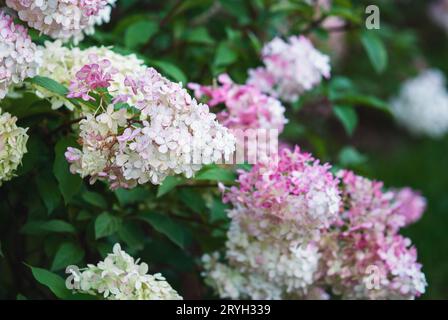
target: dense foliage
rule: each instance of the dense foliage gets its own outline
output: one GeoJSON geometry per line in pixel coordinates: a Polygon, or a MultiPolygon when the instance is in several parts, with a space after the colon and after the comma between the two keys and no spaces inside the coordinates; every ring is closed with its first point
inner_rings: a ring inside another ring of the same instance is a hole
{"type": "Polygon", "coordinates": [[[444,170],[448,161],[448,95],[445,84],[447,42],[448,6],[441,1],[375,1],[380,11],[380,29],[366,29],[368,1],[245,0],[81,1],[72,12],[60,1],[58,6],[36,5],[52,1],[0,1],[0,65],[0,299],[73,299],[99,297],[122,299],[231,298],[371,298],[448,298],[448,238],[445,234],[448,178],[444,170]],[[233,129],[261,129],[281,131],[279,163],[221,165],[234,151],[233,129]],[[381,290],[365,288],[365,269],[373,265],[381,268],[381,290]],[[185,165],[183,157],[191,143],[207,156],[202,165],[185,165]],[[67,266],[87,267],[80,271],[67,266]]]}

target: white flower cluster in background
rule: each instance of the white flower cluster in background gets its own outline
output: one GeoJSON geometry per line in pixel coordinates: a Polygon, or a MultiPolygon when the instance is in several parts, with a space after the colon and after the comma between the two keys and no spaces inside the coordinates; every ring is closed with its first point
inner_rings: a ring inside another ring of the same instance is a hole
{"type": "Polygon", "coordinates": [[[445,78],[441,71],[432,69],[423,72],[415,78],[405,81],[398,96],[392,99],[391,104],[392,111],[397,121],[415,135],[426,135],[435,138],[445,135],[448,131],[448,92],[446,88],[445,78]]]}
{"type": "Polygon", "coordinates": [[[3,181],[7,181],[12,179],[14,175],[14,171],[17,169],[21,162],[24,154],[27,152],[26,145],[28,138],[27,129],[17,127],[16,123],[17,119],[8,113],[2,113],[0,108],[0,187],[3,181]]]}
{"type": "Polygon", "coordinates": [[[320,83],[323,77],[329,78],[331,69],[329,57],[316,50],[308,38],[301,36],[292,36],[286,41],[277,37],[264,46],[262,52],[262,58],[265,66],[249,70],[249,76],[248,83],[257,87],[262,91],[282,100],[290,102],[294,102],[306,91],[310,90],[320,83]]]}
{"type": "Polygon", "coordinates": [[[20,25],[16,25],[11,17],[0,11],[0,100],[4,98],[8,92],[9,88],[14,85],[20,84],[26,77],[33,77],[36,73],[37,66],[40,61],[40,54],[36,51],[36,46],[29,37],[27,29],[20,25]]]}
{"type": "Polygon", "coordinates": [[[83,39],[85,34],[93,34],[95,25],[99,25],[109,22],[112,7],[117,0],[96,0],[98,1],[87,0],[6,0],[6,5],[17,11],[20,19],[28,23],[28,25],[53,38],[67,41],[71,39],[77,42],[83,39]]]}
{"type": "Polygon", "coordinates": [[[431,3],[429,7],[429,14],[431,19],[448,34],[448,0],[439,0],[439,1],[431,3]]]}
{"type": "Polygon", "coordinates": [[[113,253],[108,254],[105,260],[100,262],[96,265],[89,264],[86,268],[79,271],[78,267],[69,266],[66,271],[71,274],[72,281],[69,281],[68,288],[78,292],[93,295],[98,295],[110,300],[181,300],[182,298],[170,285],[160,273],[152,275],[148,273],[148,265],[145,263],[139,263],[139,259],[136,260],[121,249],[120,244],[115,244],[113,248],[113,253]]]}
{"type": "MultiPolygon", "coordinates": [[[[89,57],[93,55],[109,60],[115,69],[118,71],[111,82],[110,91],[119,94],[131,94],[132,90],[124,84],[125,75],[136,72],[143,72],[145,69],[144,62],[134,54],[126,55],[126,56],[116,53],[109,48],[105,47],[90,47],[84,50],[77,47],[69,48],[63,46],[61,41],[50,42],[48,40],[43,47],[38,47],[43,60],[38,70],[38,75],[50,78],[68,87],[78,71],[85,65],[89,63],[89,57]]],[[[64,105],[73,111],[74,107],[65,97],[59,96],[41,87],[37,87],[37,93],[39,97],[48,99],[51,103],[54,110],[64,105]]],[[[136,103],[136,100],[131,96],[132,103],[136,103]]]]}
{"type": "Polygon", "coordinates": [[[206,278],[209,285],[217,291],[221,298],[242,299],[268,299],[303,298],[307,296],[309,287],[314,283],[320,256],[318,248],[310,244],[298,243],[265,236],[263,240],[252,236],[240,228],[238,223],[232,220],[228,234],[228,240],[226,244],[226,258],[229,263],[225,264],[218,261],[219,255],[215,253],[211,255],[205,255],[202,259],[205,271],[203,274],[206,278]]]}

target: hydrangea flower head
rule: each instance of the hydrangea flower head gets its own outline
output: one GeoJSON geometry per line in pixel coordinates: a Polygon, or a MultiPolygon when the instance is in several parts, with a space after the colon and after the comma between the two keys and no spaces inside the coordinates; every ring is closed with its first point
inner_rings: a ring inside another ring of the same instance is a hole
{"type": "Polygon", "coordinates": [[[448,92],[445,86],[445,78],[442,72],[432,69],[423,72],[415,78],[404,82],[398,96],[391,100],[391,105],[392,111],[397,121],[415,135],[426,135],[435,138],[443,137],[448,131],[448,92]]]}
{"type": "Polygon", "coordinates": [[[298,147],[292,151],[285,148],[280,154],[278,163],[262,163],[255,165],[249,172],[241,171],[238,180],[239,185],[224,192],[224,200],[231,203],[233,208],[228,211],[231,223],[227,236],[225,256],[227,264],[219,262],[217,254],[204,256],[205,269],[204,274],[208,283],[218,291],[221,297],[261,299],[307,298],[309,294],[315,293],[315,282],[318,276],[320,257],[318,242],[320,235],[336,221],[341,203],[338,188],[338,180],[329,172],[330,166],[321,164],[309,154],[301,152],[298,147]]]}
{"type": "Polygon", "coordinates": [[[302,233],[307,230],[313,232],[322,228],[328,228],[338,215],[341,201],[338,188],[338,180],[331,174],[329,164],[322,164],[307,153],[302,152],[297,146],[293,151],[284,148],[280,153],[278,162],[263,162],[255,165],[250,172],[241,171],[238,179],[239,187],[232,187],[224,196],[225,201],[232,203],[235,209],[229,214],[234,218],[250,219],[248,228],[261,235],[265,233],[269,234],[268,230],[276,226],[284,226],[292,230],[298,230],[302,233]]]}
{"type": "MultiPolygon", "coordinates": [[[[217,122],[214,114],[210,113],[207,105],[198,104],[196,100],[191,98],[182,85],[170,81],[162,76],[154,68],[146,68],[129,75],[121,75],[125,87],[128,87],[128,93],[109,92],[113,97],[108,106],[97,115],[88,113],[85,120],[80,122],[80,142],[82,150],[71,148],[67,149],[66,158],[71,164],[71,173],[78,173],[83,177],[90,176],[92,184],[97,179],[109,181],[112,189],[120,187],[129,188],[149,182],[159,184],[169,175],[183,174],[189,178],[205,164],[218,163],[229,159],[235,149],[235,139],[228,130],[217,122]],[[137,116],[128,110],[131,105],[138,111],[137,116]]],[[[118,71],[107,71],[111,64],[104,61],[100,64],[94,63],[82,67],[71,87],[70,97],[92,98],[87,94],[99,88],[107,90],[115,80],[118,71]]],[[[98,101],[102,104],[104,96],[98,101]]]]}
{"type": "Polygon", "coordinates": [[[99,88],[109,88],[111,84],[112,78],[112,73],[116,73],[119,72],[115,69],[111,68],[111,62],[106,59],[99,60],[97,56],[94,55],[90,56],[91,63],[85,65],[76,73],[76,77],[71,83],[70,88],[70,92],[66,97],[73,98],[81,98],[86,101],[95,99],[93,97],[89,96],[89,92],[93,91],[99,88]]]}
{"type": "Polygon", "coordinates": [[[189,87],[195,91],[195,96],[199,99],[205,96],[209,99],[208,103],[210,107],[214,107],[218,105],[222,104],[226,107],[217,113],[217,117],[218,121],[228,128],[233,129],[277,129],[279,133],[283,131],[283,128],[287,121],[284,115],[285,110],[280,101],[263,93],[256,87],[249,85],[239,85],[233,82],[227,74],[223,74],[218,77],[219,86],[203,86],[196,84],[190,84],[189,87]]]}
{"type": "Polygon", "coordinates": [[[350,171],[342,171],[338,174],[341,178],[345,211],[340,217],[340,221],[327,233],[322,236],[320,246],[322,254],[322,268],[325,280],[333,288],[333,292],[345,298],[354,299],[409,299],[417,297],[424,293],[426,284],[425,276],[421,271],[421,266],[417,261],[416,251],[409,240],[397,234],[400,228],[414,221],[420,217],[424,208],[424,200],[416,193],[407,188],[399,191],[384,192],[382,183],[369,180],[356,175],[350,171]]]}
{"type": "Polygon", "coordinates": [[[260,67],[249,71],[249,76],[248,83],[273,96],[285,101],[292,102],[296,101],[304,92],[310,90],[320,83],[323,77],[330,78],[330,70],[329,57],[321,53],[315,49],[310,41],[305,36],[292,36],[286,41],[280,38],[275,38],[263,47],[262,56],[264,67],[260,67]]]}
{"type": "MultiPolygon", "coordinates": [[[[110,61],[111,69],[113,76],[110,82],[109,90],[119,95],[130,95],[132,92],[131,88],[125,84],[125,79],[126,75],[136,72],[144,72],[145,68],[143,61],[139,59],[133,54],[125,56],[117,53],[106,47],[90,47],[84,50],[77,47],[70,48],[64,47],[60,41],[53,42],[45,42],[45,46],[38,48],[43,58],[42,64],[39,66],[38,73],[41,76],[49,77],[67,87],[69,87],[73,81],[77,79],[77,73],[86,65],[92,64],[92,59],[110,61]]],[[[72,110],[76,107],[67,99],[48,91],[41,87],[36,88],[38,96],[47,99],[51,102],[53,110],[65,105],[72,110]]],[[[138,100],[133,94],[130,101],[135,104],[138,100]]]]}
{"type": "Polygon", "coordinates": [[[21,128],[16,125],[17,119],[8,113],[2,113],[0,108],[0,187],[3,181],[7,181],[12,179],[15,171],[21,163],[24,154],[27,152],[26,145],[28,138],[27,129],[21,128]]]}
{"type": "Polygon", "coordinates": [[[160,273],[152,275],[148,273],[148,265],[145,263],[140,263],[121,249],[120,244],[115,244],[113,248],[113,253],[108,254],[104,261],[100,261],[97,265],[90,265],[80,271],[77,267],[69,266],[66,271],[71,273],[73,279],[70,283],[69,289],[75,288],[75,291],[92,295],[98,295],[109,300],[179,300],[183,298],[174,290],[160,273]]]}
{"type": "Polygon", "coordinates": [[[433,2],[429,7],[429,15],[432,20],[441,28],[444,29],[447,34],[448,34],[448,1],[446,0],[440,0],[433,2]]]}
{"type": "Polygon", "coordinates": [[[36,75],[36,70],[40,61],[40,55],[37,51],[37,47],[31,40],[28,34],[27,29],[20,25],[16,25],[11,17],[0,11],[0,100],[4,98],[8,92],[10,86],[19,84],[28,77],[32,77],[36,75]]]}
{"type": "Polygon", "coordinates": [[[111,7],[115,4],[116,0],[6,0],[6,5],[17,11],[20,19],[28,23],[28,25],[53,38],[66,41],[72,39],[76,42],[82,40],[85,34],[92,34],[94,30],[94,25],[99,25],[110,20],[111,7]]]}

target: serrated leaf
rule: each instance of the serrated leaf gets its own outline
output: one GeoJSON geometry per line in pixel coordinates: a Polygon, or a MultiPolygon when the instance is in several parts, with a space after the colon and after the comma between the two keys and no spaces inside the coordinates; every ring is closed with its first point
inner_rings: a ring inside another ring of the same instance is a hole
{"type": "Polygon", "coordinates": [[[157,195],[158,198],[161,197],[172,190],[177,186],[182,183],[185,182],[185,179],[181,177],[175,176],[170,176],[166,178],[158,188],[157,195]]]}
{"type": "Polygon", "coordinates": [[[205,212],[206,208],[205,202],[200,193],[195,190],[189,189],[183,189],[179,191],[179,196],[183,203],[187,205],[193,212],[198,213],[205,212]]]}
{"type": "Polygon", "coordinates": [[[129,190],[125,189],[119,189],[115,190],[115,194],[121,206],[124,206],[129,204],[133,204],[139,202],[141,202],[149,198],[150,195],[148,190],[143,188],[144,187],[138,187],[129,190]]]}
{"type": "Polygon", "coordinates": [[[360,153],[354,148],[350,146],[348,146],[343,148],[340,152],[338,157],[339,163],[342,167],[345,167],[356,166],[366,162],[367,158],[366,156],[360,153]]]}
{"type": "Polygon", "coordinates": [[[51,92],[65,97],[68,93],[69,92],[67,88],[63,85],[52,79],[47,77],[37,76],[36,76],[28,80],[33,84],[39,86],[51,92]]]}
{"type": "Polygon", "coordinates": [[[361,36],[361,41],[365,50],[366,50],[368,56],[370,60],[372,65],[377,73],[382,73],[386,69],[388,60],[387,50],[386,49],[383,42],[375,32],[376,31],[365,31],[361,36]]]}
{"type": "Polygon", "coordinates": [[[208,31],[205,27],[197,27],[199,28],[195,28],[188,32],[185,36],[185,40],[191,43],[208,44],[214,44],[214,40],[210,35],[208,31]]]}
{"type": "Polygon", "coordinates": [[[58,207],[62,200],[60,190],[59,192],[58,184],[52,173],[45,170],[36,176],[36,183],[38,190],[39,194],[45,205],[48,211],[48,215],[52,213],[54,209],[58,207]]]}
{"type": "Polygon", "coordinates": [[[144,246],[145,236],[143,232],[139,226],[135,223],[131,222],[127,222],[127,223],[122,224],[118,231],[118,234],[121,240],[125,242],[127,245],[135,250],[142,250],[144,246]]]}
{"type": "Polygon", "coordinates": [[[229,209],[229,206],[225,204],[219,199],[214,198],[213,201],[211,209],[210,222],[213,223],[219,221],[226,220],[227,216],[226,210],[229,209]]]}
{"type": "Polygon", "coordinates": [[[33,275],[36,280],[43,285],[47,286],[53,293],[57,297],[61,299],[69,299],[72,295],[71,291],[66,287],[64,279],[58,275],[51,272],[47,270],[40,268],[32,267],[30,266],[33,275]]]}
{"type": "Polygon", "coordinates": [[[230,45],[226,42],[221,42],[218,47],[215,55],[214,64],[216,66],[227,66],[233,63],[237,60],[238,56],[229,46],[230,45]]]}
{"type": "Polygon", "coordinates": [[[236,177],[235,173],[230,169],[226,168],[223,168],[215,166],[211,166],[211,167],[205,169],[199,172],[195,177],[196,180],[207,180],[225,182],[234,182],[236,177]]]}
{"type": "Polygon", "coordinates": [[[356,112],[353,107],[349,106],[344,106],[338,105],[333,107],[333,112],[335,115],[340,121],[344,127],[348,135],[352,135],[356,127],[358,122],[358,118],[356,112]]]}
{"type": "Polygon", "coordinates": [[[29,221],[22,227],[21,232],[27,234],[33,234],[54,233],[69,233],[73,234],[76,233],[76,229],[69,223],[62,220],[50,220],[48,221],[29,221]]]}
{"type": "Polygon", "coordinates": [[[184,84],[188,83],[187,82],[187,78],[184,72],[178,67],[170,62],[158,60],[149,60],[148,64],[152,65],[157,68],[165,75],[166,75],[176,81],[182,82],[184,84]]]}
{"type": "Polygon", "coordinates": [[[98,239],[114,234],[119,228],[121,223],[121,219],[118,217],[114,216],[107,212],[104,212],[98,216],[95,221],[95,238],[98,239]]]}
{"type": "Polygon", "coordinates": [[[107,207],[107,202],[104,197],[100,194],[95,192],[87,191],[87,190],[83,192],[82,197],[84,201],[93,206],[94,206],[98,207],[102,209],[106,209],[107,207]]]}
{"type": "Polygon", "coordinates": [[[126,47],[130,49],[134,49],[148,42],[154,34],[156,34],[158,30],[158,25],[155,21],[147,20],[140,20],[130,25],[126,30],[124,39],[126,47]]]}
{"type": "Polygon", "coordinates": [[[84,257],[84,252],[80,246],[71,242],[66,242],[61,244],[57,251],[53,260],[51,270],[56,271],[67,268],[67,266],[79,263],[84,257]]]}
{"type": "Polygon", "coordinates": [[[152,212],[148,212],[140,215],[139,218],[144,221],[151,225],[154,229],[161,233],[165,235],[172,241],[181,248],[185,248],[186,243],[186,239],[185,234],[183,227],[178,224],[173,220],[169,217],[164,215],[152,212]]]}
{"type": "Polygon", "coordinates": [[[71,200],[74,195],[78,193],[81,187],[82,183],[82,179],[78,175],[72,174],[69,169],[69,165],[64,155],[66,151],[67,147],[76,145],[73,139],[65,138],[60,139],[55,147],[55,159],[53,167],[53,172],[58,182],[59,188],[62,194],[66,204],[71,200]]]}
{"type": "Polygon", "coordinates": [[[90,295],[75,293],[77,294],[72,293],[66,286],[64,279],[58,275],[45,269],[29,266],[34,277],[39,283],[47,287],[57,298],[67,300],[95,300],[96,298],[90,295]]]}

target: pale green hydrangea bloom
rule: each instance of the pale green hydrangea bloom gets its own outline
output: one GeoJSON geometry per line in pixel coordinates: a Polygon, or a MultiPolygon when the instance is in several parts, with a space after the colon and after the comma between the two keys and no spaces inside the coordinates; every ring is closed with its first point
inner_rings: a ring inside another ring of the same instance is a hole
{"type": "Polygon", "coordinates": [[[16,125],[17,118],[12,116],[8,113],[2,113],[0,108],[0,187],[3,181],[8,181],[12,179],[15,171],[21,163],[24,154],[27,152],[26,145],[28,138],[27,129],[21,128],[16,125]]]}
{"type": "Polygon", "coordinates": [[[136,260],[121,249],[120,244],[115,244],[113,248],[113,253],[109,254],[104,260],[95,265],[90,264],[84,269],[80,270],[76,267],[72,266],[67,267],[66,272],[71,274],[67,280],[67,287],[77,292],[94,295],[97,295],[110,300],[181,300],[182,298],[170,285],[160,273],[152,275],[148,274],[148,265],[145,263],[139,263],[139,259],[136,260]]]}

